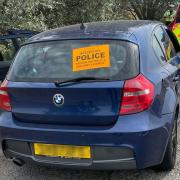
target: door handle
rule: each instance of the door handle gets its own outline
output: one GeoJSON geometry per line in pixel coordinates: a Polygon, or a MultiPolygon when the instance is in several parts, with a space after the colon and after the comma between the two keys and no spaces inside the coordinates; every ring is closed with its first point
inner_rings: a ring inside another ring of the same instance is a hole
{"type": "Polygon", "coordinates": [[[175,82],[180,81],[180,77],[178,76],[174,77],[173,78],[174,83],[175,82]]]}

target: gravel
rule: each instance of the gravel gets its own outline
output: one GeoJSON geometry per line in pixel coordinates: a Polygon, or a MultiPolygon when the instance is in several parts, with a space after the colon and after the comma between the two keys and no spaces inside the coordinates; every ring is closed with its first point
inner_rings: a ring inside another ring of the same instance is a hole
{"type": "MultiPolygon", "coordinates": [[[[177,160],[176,167],[173,171],[169,172],[158,173],[153,171],[154,170],[147,169],[149,170],[142,170],[120,171],[91,171],[83,170],[85,171],[71,170],[65,170],[58,168],[48,167],[44,167],[32,164],[26,164],[22,167],[19,167],[15,165],[11,162],[6,159],[1,155],[0,158],[0,180],[127,180],[131,180],[129,179],[138,180],[173,180],[180,180],[180,143],[179,143],[178,147],[177,156],[177,160]]],[[[180,127],[177,129],[179,129],[178,140],[180,142],[180,127]]]]}

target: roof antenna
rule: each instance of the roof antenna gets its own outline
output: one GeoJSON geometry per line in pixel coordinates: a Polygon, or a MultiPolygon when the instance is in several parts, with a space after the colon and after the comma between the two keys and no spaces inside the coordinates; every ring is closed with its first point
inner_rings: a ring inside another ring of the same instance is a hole
{"type": "Polygon", "coordinates": [[[83,22],[81,22],[80,29],[83,30],[86,28],[83,22]]]}

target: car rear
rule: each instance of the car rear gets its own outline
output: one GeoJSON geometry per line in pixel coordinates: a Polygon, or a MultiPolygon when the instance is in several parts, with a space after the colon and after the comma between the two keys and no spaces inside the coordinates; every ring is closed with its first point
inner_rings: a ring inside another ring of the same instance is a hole
{"type": "Polygon", "coordinates": [[[124,80],[136,77],[139,73],[139,55],[137,45],[128,42],[107,40],[68,40],[64,41],[54,41],[25,45],[19,52],[7,78],[8,84],[8,94],[10,98],[12,109],[12,114],[15,119],[20,122],[38,124],[76,125],[77,126],[106,126],[115,124],[119,115],[123,92],[124,80]],[[59,106],[53,102],[53,96],[60,93],[64,98],[64,104],[59,106]],[[81,64],[76,67],[81,68],[74,71],[73,66],[74,61],[75,61],[81,64]],[[79,82],[71,82],[71,79],[75,79],[84,78],[86,79],[79,82]],[[109,63],[105,68],[103,62],[107,59],[109,63]],[[100,56],[103,52],[105,57],[101,58],[100,56]],[[77,56],[73,53],[78,53],[79,50],[80,52],[77,56]],[[86,59],[79,59],[77,58],[88,58],[86,59]],[[65,82],[66,80],[70,80],[70,82],[65,82]],[[131,53],[127,52],[131,49],[131,53]],[[94,67],[90,67],[95,63],[94,67]]]}
{"type": "Polygon", "coordinates": [[[67,167],[97,169],[126,169],[143,168],[160,162],[164,152],[166,142],[164,137],[168,136],[161,127],[164,123],[168,122],[168,115],[164,116],[164,121],[157,125],[154,120],[158,118],[152,113],[151,109],[155,95],[155,88],[153,83],[144,75],[140,71],[140,52],[137,44],[128,41],[101,39],[82,39],[80,40],[65,40],[38,42],[26,44],[19,51],[5,81],[3,83],[0,89],[0,107],[2,111],[0,118],[0,128],[2,148],[6,157],[12,159],[17,162],[34,161],[39,163],[59,165],[67,167]],[[153,151],[155,147],[159,148],[157,152],[153,151]],[[157,140],[155,145],[153,139],[157,140]]]}

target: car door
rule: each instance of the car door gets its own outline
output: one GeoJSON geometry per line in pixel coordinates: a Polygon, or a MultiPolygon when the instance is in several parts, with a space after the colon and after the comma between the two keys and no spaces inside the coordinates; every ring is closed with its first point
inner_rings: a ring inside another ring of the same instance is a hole
{"type": "Polygon", "coordinates": [[[178,95],[178,99],[179,101],[177,102],[180,102],[180,45],[177,38],[173,32],[169,30],[165,25],[164,28],[164,29],[168,35],[168,36],[172,43],[175,50],[175,55],[172,59],[171,57],[170,64],[177,66],[178,67],[178,71],[177,73],[175,83],[176,81],[176,91],[178,95]],[[174,64],[173,63],[173,62],[177,62],[174,64]]]}
{"type": "MultiPolygon", "coordinates": [[[[163,76],[165,77],[165,81],[168,85],[168,87],[170,91],[174,91],[175,95],[177,95],[177,99],[179,92],[178,94],[179,79],[178,68],[170,63],[172,59],[176,57],[178,52],[177,51],[174,46],[173,42],[172,42],[170,37],[166,31],[165,27],[164,26],[160,26],[156,28],[155,32],[155,36],[163,52],[163,57],[164,59],[163,64],[163,68],[167,70],[167,77],[163,76]]],[[[178,100],[179,102],[179,99],[178,100]]]]}

